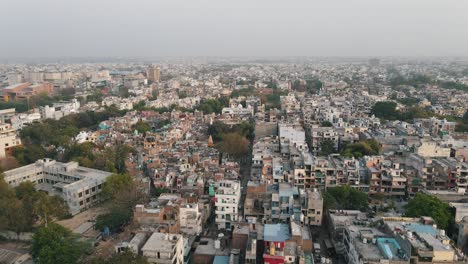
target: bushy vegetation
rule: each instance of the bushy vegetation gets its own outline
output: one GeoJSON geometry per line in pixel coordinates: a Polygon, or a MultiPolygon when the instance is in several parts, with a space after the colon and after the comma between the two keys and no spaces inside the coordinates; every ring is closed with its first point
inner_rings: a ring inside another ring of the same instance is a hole
{"type": "Polygon", "coordinates": [[[215,121],[208,129],[208,134],[211,135],[215,143],[217,143],[221,141],[224,134],[233,133],[237,133],[251,141],[253,141],[253,140],[255,136],[254,130],[255,132],[255,123],[251,122],[244,121],[239,124],[231,126],[228,125],[220,121],[215,121]]]}
{"type": "Polygon", "coordinates": [[[328,209],[353,210],[360,210],[364,211],[368,209],[368,201],[367,194],[351,187],[347,185],[343,186],[328,188],[324,194],[324,206],[328,209]]]}
{"type": "Polygon", "coordinates": [[[319,155],[323,156],[327,156],[334,153],[337,153],[335,146],[335,143],[331,140],[324,140],[320,145],[320,150],[319,155]]]}
{"type": "Polygon", "coordinates": [[[416,118],[428,118],[436,115],[432,112],[420,107],[415,106],[410,108],[405,111],[400,111],[396,109],[396,103],[389,101],[385,101],[383,102],[377,102],[372,108],[372,113],[377,117],[387,120],[400,120],[408,122],[412,122],[416,118]]]}
{"type": "Polygon", "coordinates": [[[428,216],[433,218],[437,224],[438,228],[446,230],[450,235],[454,230],[455,220],[454,215],[450,207],[447,203],[443,202],[434,196],[421,193],[417,193],[415,197],[409,201],[406,207],[405,215],[409,217],[415,217],[428,216]]]}
{"type": "Polygon", "coordinates": [[[131,147],[121,144],[116,144],[110,147],[106,147],[94,144],[89,142],[81,144],[76,143],[74,139],[81,129],[96,129],[100,122],[107,120],[111,117],[122,116],[125,112],[117,110],[115,107],[110,107],[102,112],[86,112],[70,115],[58,120],[47,119],[42,122],[34,123],[22,129],[20,133],[23,145],[15,148],[13,154],[20,165],[26,165],[43,158],[50,158],[65,162],[72,161],[78,161],[82,166],[89,167],[112,172],[123,172],[126,170],[125,165],[125,159],[129,153],[135,151],[131,147]]]}
{"type": "Polygon", "coordinates": [[[426,118],[435,117],[440,119],[443,118],[447,119],[448,121],[452,121],[457,123],[455,131],[460,132],[468,132],[468,110],[462,118],[454,116],[440,116],[431,111],[425,109],[420,107],[412,107],[404,111],[396,110],[396,103],[389,101],[385,101],[383,102],[377,102],[372,108],[372,113],[377,117],[387,120],[399,120],[409,122],[413,122],[414,119],[419,118],[426,118]]]}
{"type": "Polygon", "coordinates": [[[219,114],[223,111],[221,110],[225,107],[228,107],[229,103],[229,98],[225,97],[221,97],[217,99],[211,99],[205,100],[200,103],[196,109],[200,111],[203,111],[204,114],[209,114],[214,113],[219,114]]]}
{"type": "Polygon", "coordinates": [[[363,140],[356,143],[348,144],[343,149],[340,154],[346,157],[352,157],[359,158],[366,155],[378,155],[380,151],[380,144],[374,139],[371,139],[367,140],[363,140]]]}
{"type": "Polygon", "coordinates": [[[233,90],[231,94],[231,98],[236,98],[242,96],[248,97],[249,96],[257,96],[258,94],[258,92],[252,87],[248,87],[250,88],[245,88],[233,90]]]}
{"type": "Polygon", "coordinates": [[[35,263],[42,264],[64,263],[68,263],[72,264],[81,262],[85,254],[90,248],[89,244],[79,239],[77,235],[74,234],[69,230],[57,224],[53,223],[49,225],[41,228],[34,234],[32,242],[32,253],[35,263]]]}
{"type": "Polygon", "coordinates": [[[69,215],[68,206],[64,200],[58,196],[50,196],[44,192],[35,190],[33,183],[27,181],[22,183],[17,188],[11,188],[4,180],[3,175],[0,175],[0,229],[5,229],[13,231],[17,233],[32,231],[36,225],[47,225],[52,219],[61,219],[66,217],[69,215]]]}
{"type": "Polygon", "coordinates": [[[300,81],[301,80],[295,80],[292,84],[292,89],[301,92],[307,92],[312,94],[316,94],[323,86],[323,84],[319,79],[315,78],[310,78],[312,79],[307,79],[306,78],[305,83],[300,81]]]}
{"type": "Polygon", "coordinates": [[[108,206],[108,212],[100,215],[96,219],[95,228],[102,231],[107,226],[111,232],[120,232],[123,228],[126,225],[130,222],[133,215],[133,210],[136,204],[143,201],[145,199],[145,195],[138,189],[130,175],[126,174],[113,174],[107,178],[102,191],[103,199],[109,201],[108,206]]]}
{"type": "Polygon", "coordinates": [[[464,91],[468,91],[468,86],[464,84],[459,82],[449,81],[436,80],[427,75],[416,73],[412,73],[405,76],[401,75],[396,69],[389,69],[390,77],[388,81],[391,86],[395,88],[395,87],[403,85],[413,86],[414,87],[419,88],[425,85],[431,84],[435,84],[444,89],[452,89],[464,91]]]}
{"type": "Polygon", "coordinates": [[[216,144],[216,148],[222,153],[229,155],[231,157],[239,159],[247,154],[250,149],[250,145],[253,141],[255,136],[254,132],[255,126],[253,122],[247,122],[245,121],[239,124],[232,126],[227,125],[224,123],[219,121],[215,121],[208,129],[208,134],[212,136],[213,140],[216,144]]]}
{"type": "Polygon", "coordinates": [[[321,121],[321,126],[324,127],[332,127],[333,125],[331,122],[327,121],[323,121],[322,123],[321,121]]]}

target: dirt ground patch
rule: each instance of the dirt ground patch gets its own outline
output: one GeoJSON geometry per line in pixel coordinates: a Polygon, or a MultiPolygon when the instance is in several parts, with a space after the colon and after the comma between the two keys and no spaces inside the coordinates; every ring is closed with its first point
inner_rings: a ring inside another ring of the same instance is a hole
{"type": "Polygon", "coordinates": [[[93,220],[97,217],[96,216],[105,212],[106,212],[106,208],[103,206],[97,206],[99,207],[94,207],[87,210],[76,215],[69,219],[66,219],[58,221],[56,223],[61,225],[73,231],[73,230],[77,228],[84,223],[90,221],[88,220],[93,220]]]}

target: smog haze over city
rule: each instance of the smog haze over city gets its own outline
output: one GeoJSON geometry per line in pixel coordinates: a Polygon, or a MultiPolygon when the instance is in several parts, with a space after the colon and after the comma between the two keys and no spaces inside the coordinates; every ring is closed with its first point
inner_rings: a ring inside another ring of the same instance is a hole
{"type": "Polygon", "coordinates": [[[0,264],[152,264],[463,264],[468,262],[468,0],[289,0],[10,0],[0,0],[0,241],[0,264]]]}
{"type": "Polygon", "coordinates": [[[219,1],[211,0],[191,1],[179,0],[171,1],[157,0],[117,1],[107,0],[93,1],[25,0],[15,1],[3,0],[0,12],[0,26],[3,30],[0,46],[0,58],[91,57],[123,57],[242,56],[333,56],[466,56],[468,52],[468,37],[465,33],[468,22],[468,2],[456,0],[441,1],[431,0],[403,0],[309,1],[301,0],[293,1],[261,0],[219,1]]]}

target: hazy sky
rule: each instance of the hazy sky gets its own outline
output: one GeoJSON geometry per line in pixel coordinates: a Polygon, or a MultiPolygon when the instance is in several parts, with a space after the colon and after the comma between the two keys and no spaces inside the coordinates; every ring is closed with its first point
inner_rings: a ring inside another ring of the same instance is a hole
{"type": "Polygon", "coordinates": [[[468,0],[310,0],[97,0],[0,0],[0,57],[97,56],[410,56],[468,56],[468,0]]]}

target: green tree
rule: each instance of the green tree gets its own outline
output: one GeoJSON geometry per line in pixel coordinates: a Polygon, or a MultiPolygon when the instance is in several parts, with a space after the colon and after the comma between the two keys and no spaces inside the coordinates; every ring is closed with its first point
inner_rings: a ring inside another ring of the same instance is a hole
{"type": "Polygon", "coordinates": [[[202,102],[201,103],[197,108],[199,111],[203,111],[205,114],[209,114],[213,113],[220,114],[223,108],[228,106],[228,101],[226,101],[226,98],[221,98],[217,99],[209,99],[202,102]]]}
{"type": "Polygon", "coordinates": [[[55,223],[51,223],[49,226],[40,228],[33,236],[31,250],[35,263],[42,264],[71,263],[69,264],[79,263],[85,253],[89,248],[87,243],[80,241],[78,237],[72,234],[71,231],[55,223]]]}
{"type": "Polygon", "coordinates": [[[345,185],[346,186],[340,186],[328,188],[324,194],[324,202],[325,206],[329,209],[356,210],[368,210],[368,201],[367,194],[349,186],[345,185]]]}
{"type": "Polygon", "coordinates": [[[321,121],[321,126],[324,127],[332,127],[333,125],[331,122],[327,121],[323,121],[322,123],[321,121]]]}
{"type": "Polygon", "coordinates": [[[148,123],[141,120],[139,120],[132,128],[133,130],[137,130],[138,132],[143,134],[151,130],[151,128],[149,124],[148,123]]]}
{"type": "Polygon", "coordinates": [[[397,110],[396,111],[396,106],[397,106],[395,102],[387,101],[383,101],[385,102],[377,102],[372,108],[372,114],[373,114],[377,117],[390,120],[395,120],[399,118],[399,114],[397,110]]]}
{"type": "Polygon", "coordinates": [[[341,152],[340,154],[346,157],[352,157],[359,158],[366,155],[378,155],[380,152],[380,145],[375,139],[371,139],[369,140],[365,140],[357,142],[358,143],[347,144],[341,152]]]}
{"type": "Polygon", "coordinates": [[[105,182],[103,187],[102,194],[105,199],[114,199],[120,193],[132,189],[134,186],[133,180],[129,174],[113,174],[107,178],[105,182]]]}
{"type": "Polygon", "coordinates": [[[69,209],[67,203],[61,197],[57,196],[49,196],[47,193],[39,191],[35,197],[36,201],[33,206],[35,213],[39,218],[41,222],[47,226],[53,218],[58,218],[60,219],[66,217],[69,213],[69,209]]]}
{"type": "Polygon", "coordinates": [[[222,136],[222,140],[221,142],[217,144],[217,149],[221,152],[229,155],[235,158],[240,158],[248,153],[250,145],[250,142],[244,137],[238,133],[227,133],[222,136]]]}
{"type": "Polygon", "coordinates": [[[95,228],[98,230],[102,231],[107,226],[112,233],[119,232],[122,230],[123,226],[129,223],[132,217],[132,212],[131,210],[127,210],[119,209],[115,207],[113,207],[110,212],[103,214],[99,215],[96,217],[95,228]]]}
{"type": "Polygon", "coordinates": [[[335,144],[332,140],[324,140],[320,145],[320,150],[319,155],[323,156],[327,156],[331,154],[336,153],[335,144]]]}
{"type": "Polygon", "coordinates": [[[421,193],[417,193],[415,197],[409,201],[406,207],[405,216],[412,217],[416,217],[427,216],[432,217],[435,221],[439,228],[446,230],[448,234],[452,234],[454,230],[455,223],[455,219],[450,207],[447,203],[442,202],[441,200],[434,196],[421,193]]]}
{"type": "Polygon", "coordinates": [[[130,175],[126,174],[113,174],[107,178],[102,191],[103,198],[110,200],[108,211],[107,213],[98,216],[96,220],[96,228],[100,230],[107,226],[113,232],[120,232],[124,226],[129,223],[133,215],[133,208],[137,204],[145,199],[145,195],[139,190],[137,188],[130,175]]]}

